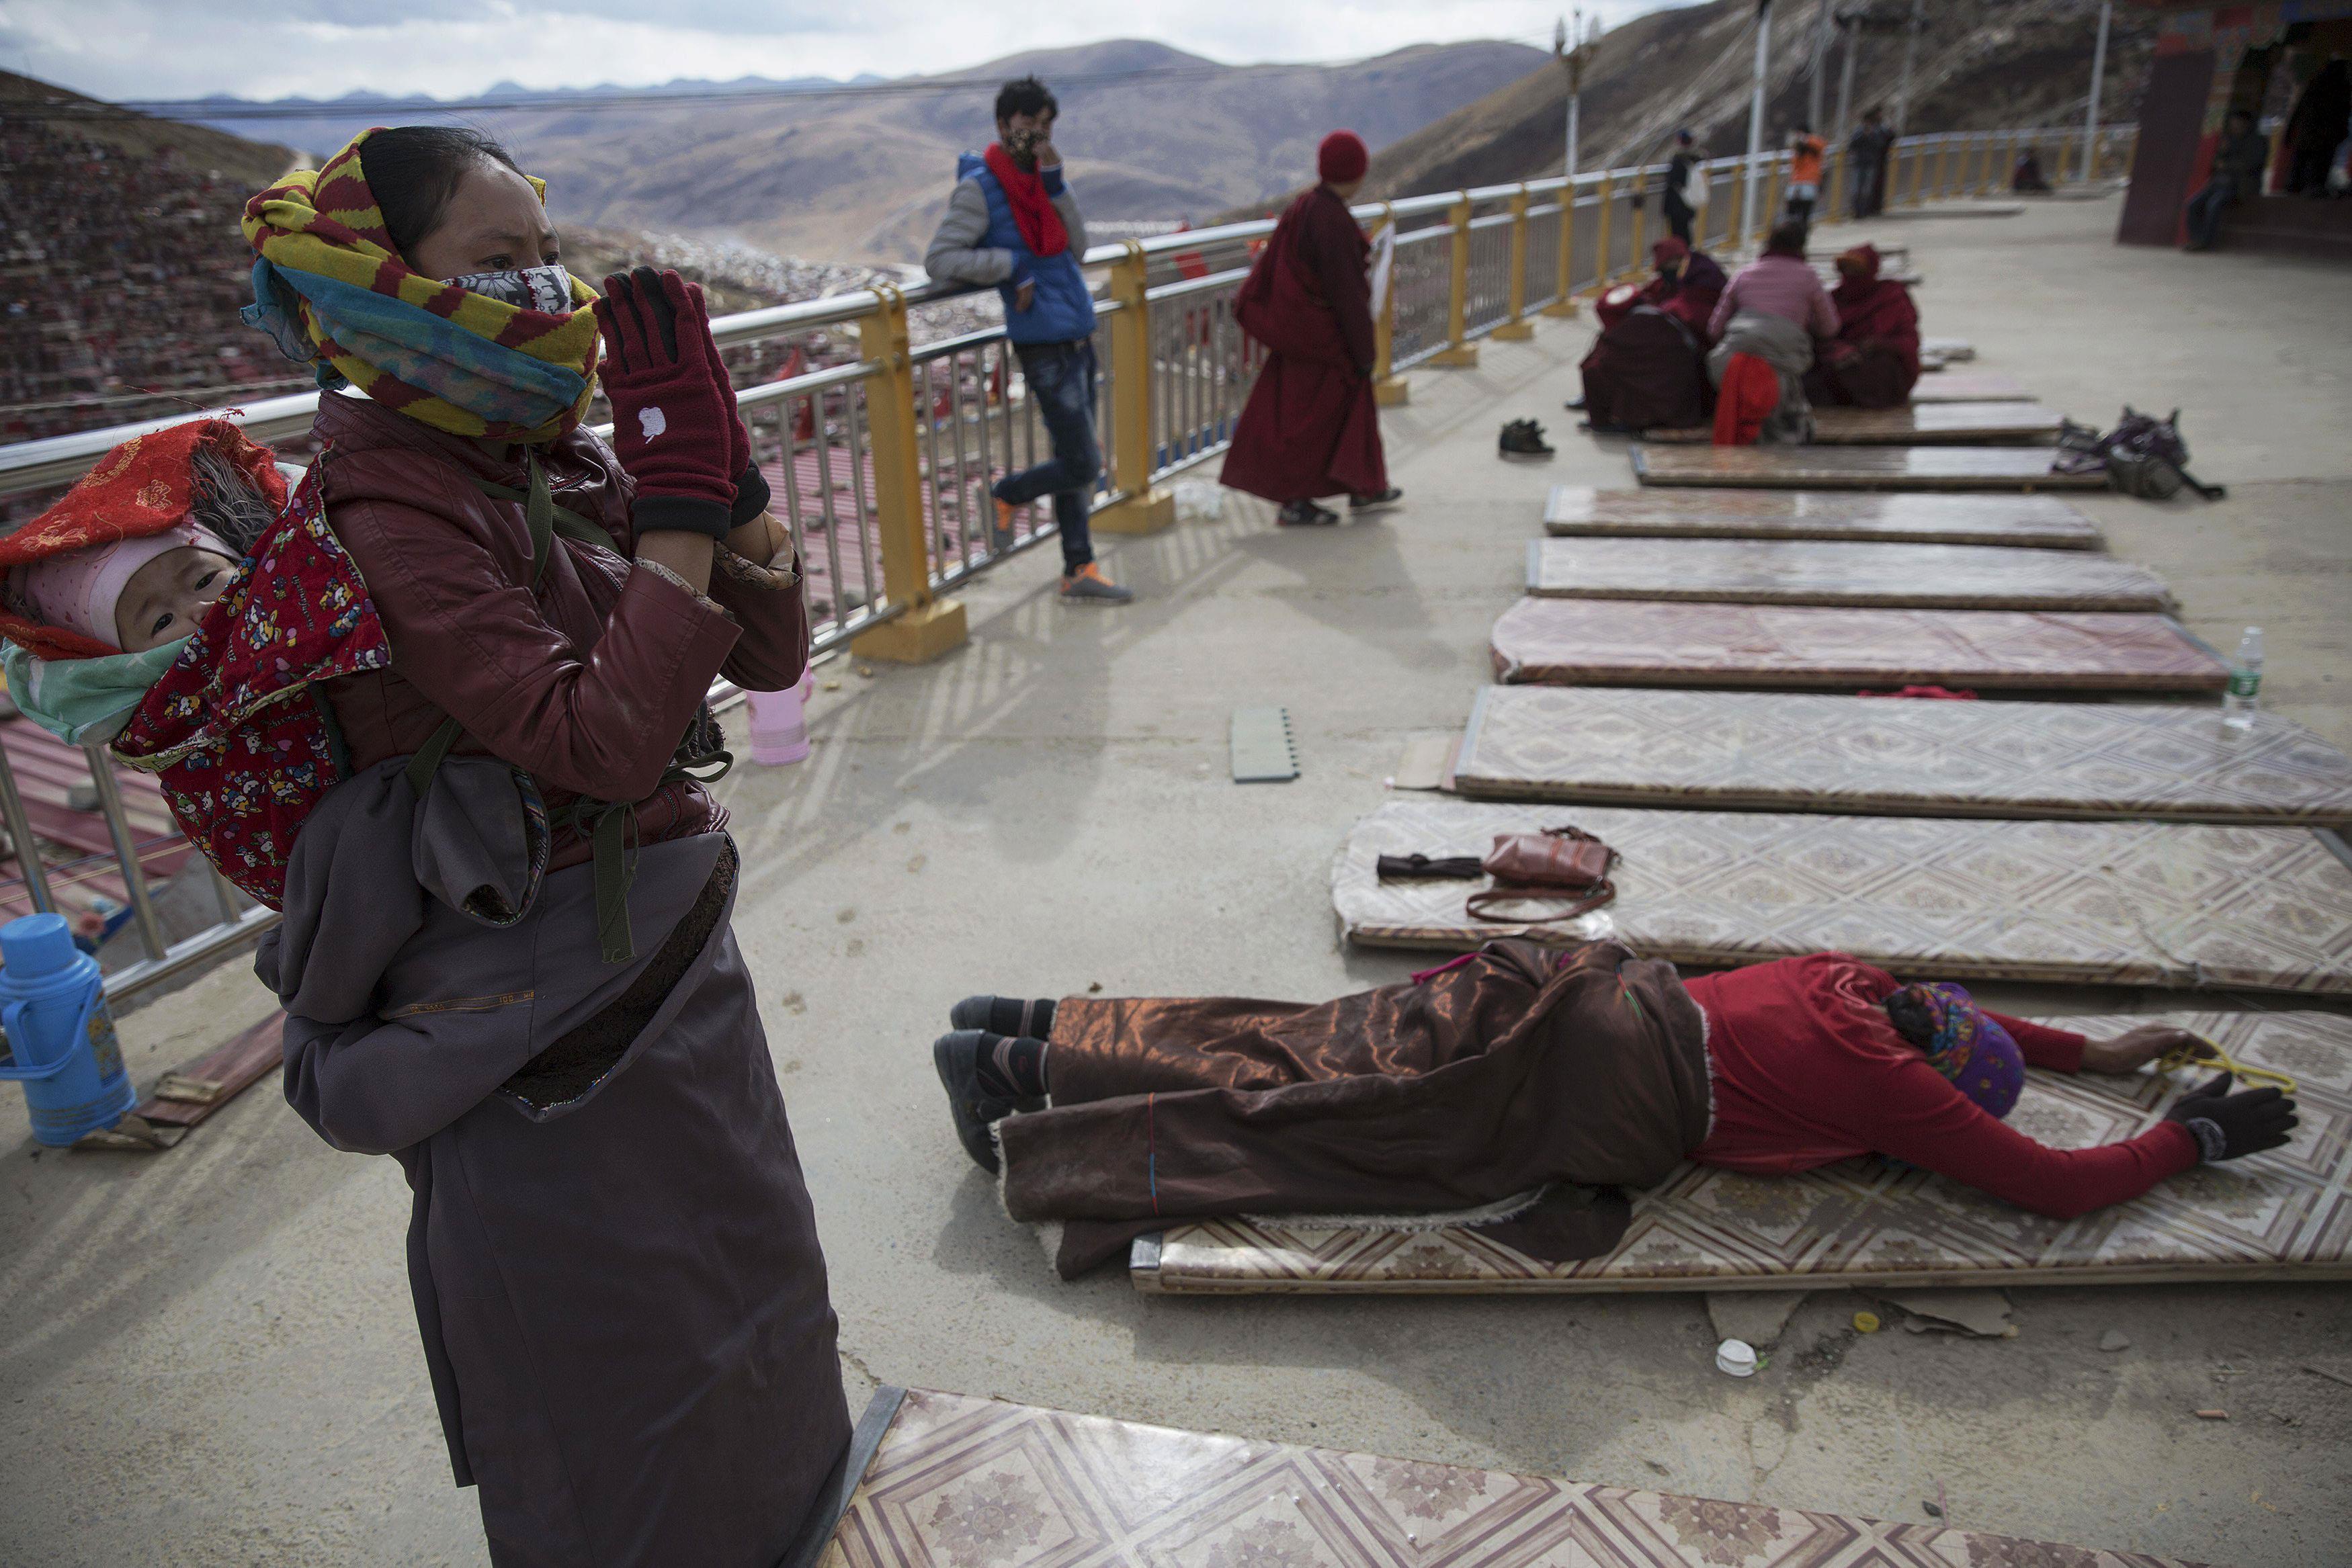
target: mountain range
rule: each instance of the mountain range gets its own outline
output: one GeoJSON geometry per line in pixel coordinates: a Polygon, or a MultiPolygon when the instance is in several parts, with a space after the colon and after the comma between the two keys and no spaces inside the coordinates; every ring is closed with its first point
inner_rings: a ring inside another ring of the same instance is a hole
{"type": "Polygon", "coordinates": [[[360,97],[272,102],[261,120],[244,100],[215,99],[170,108],[178,118],[327,152],[371,123],[458,118],[504,140],[525,168],[548,179],[551,210],[572,223],[689,232],[799,256],[888,263],[918,259],[951,185],[957,154],[992,139],[992,93],[1001,80],[1034,73],[1055,88],[1062,110],[1056,138],[1088,218],[1171,225],[1270,198],[1311,178],[1316,141],[1337,125],[1355,129],[1378,149],[1545,67],[1548,55],[1522,45],[1493,41],[1417,47],[1339,65],[1224,65],[1154,42],[1119,40],[1009,56],[935,78],[671,84],[644,90],[599,88],[556,94],[507,87],[485,97],[528,99],[529,108],[471,107],[455,117],[424,100],[360,97]]]}

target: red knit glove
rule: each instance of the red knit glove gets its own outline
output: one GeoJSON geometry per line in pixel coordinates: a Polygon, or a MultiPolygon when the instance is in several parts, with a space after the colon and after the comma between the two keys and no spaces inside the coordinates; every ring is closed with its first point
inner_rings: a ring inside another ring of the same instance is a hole
{"type": "Polygon", "coordinates": [[[630,276],[609,276],[594,309],[605,350],[600,378],[615,416],[614,444],[623,467],[637,482],[634,520],[637,531],[687,530],[720,540],[730,530],[739,463],[730,466],[733,433],[732,400],[714,379],[706,313],[699,295],[674,272],[638,267],[630,276]]]}
{"type": "MultiPolygon", "coordinates": [[[[730,373],[714,340],[706,333],[713,377],[722,395],[731,431],[730,459],[735,476],[735,500],[730,515],[730,525],[740,528],[768,509],[772,497],[771,486],[754,461],[751,434],[740,412],[730,373]]],[[[690,282],[686,287],[699,305],[702,301],[701,290],[690,282]]]]}

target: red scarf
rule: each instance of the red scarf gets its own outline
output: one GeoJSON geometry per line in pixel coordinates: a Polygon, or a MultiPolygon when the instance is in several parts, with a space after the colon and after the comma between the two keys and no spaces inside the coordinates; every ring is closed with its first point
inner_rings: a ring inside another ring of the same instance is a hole
{"type": "Polygon", "coordinates": [[[1042,258],[1062,254],[1068,246],[1066,229],[1044,190],[1041,174],[1034,169],[1022,169],[1000,144],[991,144],[984,154],[985,164],[1006,195],[1023,242],[1034,256],[1042,258]]]}

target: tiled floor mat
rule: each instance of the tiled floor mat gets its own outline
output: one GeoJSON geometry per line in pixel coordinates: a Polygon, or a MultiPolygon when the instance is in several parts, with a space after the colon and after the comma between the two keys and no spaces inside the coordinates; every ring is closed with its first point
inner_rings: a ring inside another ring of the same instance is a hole
{"type": "Polygon", "coordinates": [[[1496,800],[1588,801],[1665,807],[2014,817],[2124,817],[2282,825],[2352,823],[2352,758],[2292,721],[2261,712],[2244,735],[2225,732],[2211,708],[2103,703],[1886,701],[1821,695],[1586,687],[1489,686],[1481,688],[1455,762],[1455,788],[1465,796],[1496,800]]]}
{"type": "Polygon", "coordinates": [[[2062,490],[2108,490],[2105,473],[2063,474],[2053,469],[2055,448],[2045,446],[1686,446],[1634,444],[1629,452],[1635,476],[1645,486],[1942,491],[2062,490]]]}
{"type": "Polygon", "coordinates": [[[2091,1552],[1930,1524],[1894,1523],[1764,1505],[1714,1501],[1142,1425],[963,1396],[886,1388],[877,1400],[896,1409],[821,1559],[821,1568],[1956,1568],[1956,1564],[2064,1564],[2068,1568],[2167,1568],[2168,1561],[2141,1554],[2091,1552]]]}
{"type": "MultiPolygon", "coordinates": [[[[1496,834],[1574,823],[1620,850],[1614,903],[1585,919],[1584,932],[1612,931],[1643,954],[1691,964],[1729,965],[1839,949],[1909,977],[2004,979],[2352,994],[2352,874],[2339,840],[2319,830],[2190,824],[1811,815],[1417,800],[1383,805],[1351,828],[1331,870],[1334,905],[1345,936],[1362,945],[1463,951],[1506,933],[1563,940],[1562,928],[1475,920],[1464,901],[1486,882],[1380,880],[1379,855],[1484,856],[1496,834]]],[[[1526,905],[1530,920],[1559,904],[1526,905]]]]}
{"type": "Polygon", "coordinates": [[[2019,690],[2219,692],[2229,679],[2225,664],[2165,616],[2148,613],[1887,609],[1524,597],[1498,618],[1490,637],[1497,678],[1516,684],[1791,686],[1854,689],[1918,684],[2019,690]]]}
{"type": "MultiPolygon", "coordinates": [[[[2063,423],[2060,414],[2029,400],[1945,401],[1916,402],[1906,407],[1871,409],[1834,406],[1815,408],[1814,445],[1915,445],[2054,440],[2063,423]]],[[[1649,431],[1641,439],[1649,444],[1706,444],[1714,439],[1711,426],[1649,431]]]]}
{"type": "Polygon", "coordinates": [[[1991,545],[2087,549],[2100,549],[2104,537],[2088,517],[2064,501],[2047,496],[1918,495],[1764,490],[1607,489],[1560,485],[1550,491],[1544,521],[1549,534],[1822,539],[1991,545]]]}
{"type": "Polygon", "coordinates": [[[2163,579],[2144,566],[2101,553],[1985,546],[1771,539],[1545,538],[1528,544],[1528,592],[1540,596],[1903,608],[2165,611],[2175,602],[2163,579]]]}
{"type": "MultiPolygon", "coordinates": [[[[1655,1189],[1635,1196],[1629,1231],[1609,1254],[1571,1264],[1545,1264],[1467,1230],[1336,1231],[1229,1221],[1181,1227],[1139,1244],[1129,1265],[1138,1288],[1156,1291],[1565,1292],[2125,1283],[2352,1278],[2352,1019],[2323,1013],[2160,1015],[2221,1041],[2240,1061],[2285,1071],[2299,1081],[2301,1126],[2282,1149],[2172,1176],[2139,1198],[2067,1221],[2035,1216],[1953,1181],[1875,1158],[1849,1160],[1793,1176],[1763,1176],[1685,1165],[1655,1189]]],[[[2071,1148],[2127,1138],[2155,1121],[2175,1092],[2163,1078],[2033,1073],[2008,1121],[2041,1141],[2071,1148]]],[[[2050,1019],[2091,1033],[2113,1034],[2148,1017],[2050,1019]]]]}

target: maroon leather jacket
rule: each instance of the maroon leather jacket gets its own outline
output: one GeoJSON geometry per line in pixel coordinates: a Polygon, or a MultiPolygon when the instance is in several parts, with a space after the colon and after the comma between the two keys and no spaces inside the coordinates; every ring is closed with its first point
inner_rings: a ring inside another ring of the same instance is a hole
{"type": "MultiPolygon", "coordinates": [[[[716,674],[754,690],[782,690],[797,683],[808,659],[809,630],[799,572],[751,563],[721,548],[706,599],[671,574],[633,563],[632,484],[604,441],[579,430],[540,451],[557,503],[610,532],[613,552],[559,538],[541,585],[530,590],[530,543],[521,504],[483,495],[476,478],[520,490],[528,484],[522,448],[443,434],[359,396],[326,394],[316,420],[327,520],[365,580],[393,651],[390,669],[331,682],[328,695],[356,771],[418,750],[448,716],[465,727],[457,753],[492,753],[530,772],[553,810],[581,797],[637,802],[637,840],[648,843],[723,828],[725,815],[698,784],[659,782],[716,674]]],[[[561,868],[590,858],[586,839],[567,831],[557,836],[551,865],[561,868]]]]}

